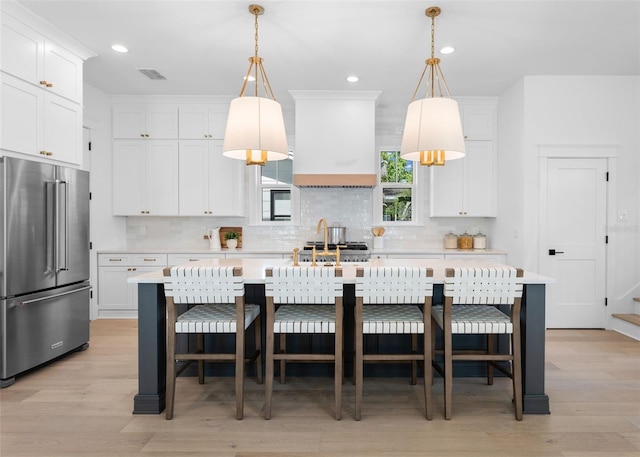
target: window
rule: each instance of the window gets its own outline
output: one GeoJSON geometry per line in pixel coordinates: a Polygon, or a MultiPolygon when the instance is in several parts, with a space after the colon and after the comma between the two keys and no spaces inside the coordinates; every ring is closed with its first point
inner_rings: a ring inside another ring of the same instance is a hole
{"type": "Polygon", "coordinates": [[[394,223],[408,223],[416,221],[416,199],[417,195],[414,162],[406,160],[400,157],[400,151],[392,150],[381,150],[379,157],[380,168],[379,177],[378,194],[375,200],[376,204],[374,218],[375,222],[394,223]]]}
{"type": "Polygon", "coordinates": [[[259,197],[255,201],[260,203],[253,206],[256,206],[252,212],[254,216],[252,222],[259,224],[286,222],[290,223],[296,219],[295,210],[296,206],[297,194],[295,187],[292,186],[293,178],[292,167],[294,161],[290,158],[284,160],[267,162],[267,164],[261,167],[255,167],[255,177],[252,181],[255,185],[255,195],[259,197]]]}

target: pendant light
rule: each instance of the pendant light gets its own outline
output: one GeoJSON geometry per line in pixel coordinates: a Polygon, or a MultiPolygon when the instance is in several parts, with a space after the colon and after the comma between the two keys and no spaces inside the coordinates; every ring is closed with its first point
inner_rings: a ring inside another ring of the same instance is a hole
{"type": "Polygon", "coordinates": [[[239,97],[232,100],[230,105],[223,146],[223,155],[234,159],[245,160],[247,165],[265,165],[267,161],[288,159],[288,150],[281,105],[276,100],[262,63],[262,59],[258,55],[258,16],[264,14],[264,8],[259,5],[251,4],[248,11],[254,16],[255,34],[255,55],[249,58],[250,65],[245,77],[239,97]],[[254,82],[254,90],[250,96],[245,93],[249,82],[254,82]],[[259,96],[258,89],[259,85],[263,86],[264,97],[259,96]]]}
{"type": "Polygon", "coordinates": [[[444,165],[446,160],[460,159],[466,155],[459,110],[457,102],[452,99],[445,79],[440,66],[440,59],[434,57],[435,41],[435,17],[439,15],[442,10],[438,7],[430,7],[425,10],[425,15],[431,18],[431,57],[425,61],[425,66],[408,107],[401,146],[401,157],[408,160],[419,161],[421,165],[444,165]],[[426,73],[426,95],[424,99],[414,100],[422,84],[426,73]]]}

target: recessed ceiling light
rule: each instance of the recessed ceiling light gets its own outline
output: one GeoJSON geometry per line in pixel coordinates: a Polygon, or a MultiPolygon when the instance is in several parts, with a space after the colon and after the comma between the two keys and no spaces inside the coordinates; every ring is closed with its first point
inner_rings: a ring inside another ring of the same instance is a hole
{"type": "Polygon", "coordinates": [[[346,77],[346,80],[351,83],[354,83],[359,81],[359,77],[355,75],[351,75],[346,77]]]}
{"type": "Polygon", "coordinates": [[[451,46],[446,46],[442,48],[441,47],[440,53],[443,54],[450,54],[454,52],[455,50],[455,48],[451,46]]]}
{"type": "Polygon", "coordinates": [[[128,51],[128,49],[124,46],[119,44],[115,44],[111,46],[111,49],[117,52],[122,53],[127,53],[128,51]]]}

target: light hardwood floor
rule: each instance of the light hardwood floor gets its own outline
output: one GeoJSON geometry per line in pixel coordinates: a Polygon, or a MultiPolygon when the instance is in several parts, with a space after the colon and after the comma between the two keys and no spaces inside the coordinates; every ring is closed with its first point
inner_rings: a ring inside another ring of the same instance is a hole
{"type": "Polygon", "coordinates": [[[162,415],[131,415],[133,397],[137,390],[137,332],[135,320],[100,320],[92,322],[90,348],[19,378],[16,384],[0,392],[1,457],[22,456],[215,456],[219,457],[298,456],[474,456],[512,456],[619,457],[640,456],[640,343],[610,331],[552,330],[547,333],[546,379],[552,415],[526,415],[521,423],[514,420],[508,381],[500,378],[493,386],[486,386],[481,379],[454,379],[453,420],[443,420],[442,379],[436,379],[434,387],[435,415],[433,422],[425,421],[420,382],[412,387],[406,379],[365,379],[362,422],[353,421],[354,389],[350,380],[345,380],[342,421],[333,420],[332,379],[289,378],[286,385],[275,384],[272,420],[266,422],[260,415],[263,399],[263,386],[257,386],[252,378],[246,380],[245,419],[236,421],[232,378],[210,379],[201,387],[195,378],[179,378],[177,385],[175,417],[167,422],[162,415]]]}

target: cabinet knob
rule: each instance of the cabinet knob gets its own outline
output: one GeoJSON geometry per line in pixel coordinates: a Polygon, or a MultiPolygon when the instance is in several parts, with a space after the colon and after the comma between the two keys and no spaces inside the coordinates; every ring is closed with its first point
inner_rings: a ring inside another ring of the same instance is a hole
{"type": "Polygon", "coordinates": [[[141,137],[145,137],[145,134],[141,133],[140,136],[141,137]]]}
{"type": "Polygon", "coordinates": [[[145,134],[144,136],[148,138],[149,136],[149,134],[145,134]]]}
{"type": "Polygon", "coordinates": [[[42,79],[39,83],[41,84],[39,85],[45,85],[46,87],[47,82],[43,80],[42,79]]]}

